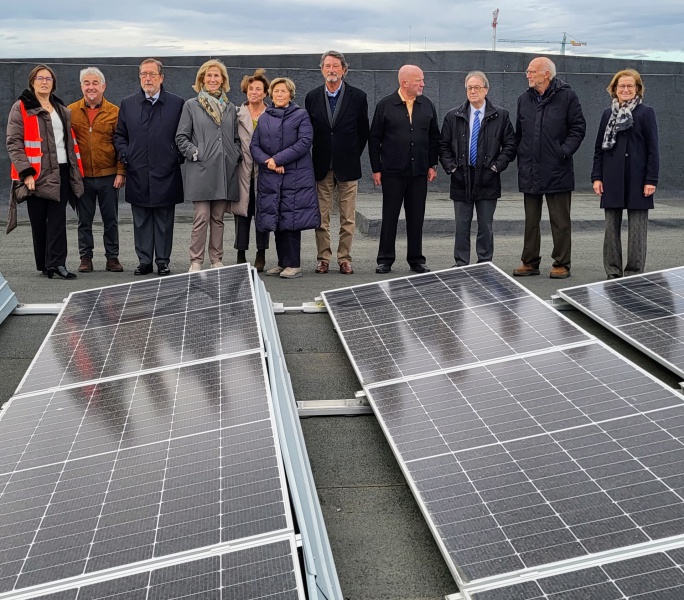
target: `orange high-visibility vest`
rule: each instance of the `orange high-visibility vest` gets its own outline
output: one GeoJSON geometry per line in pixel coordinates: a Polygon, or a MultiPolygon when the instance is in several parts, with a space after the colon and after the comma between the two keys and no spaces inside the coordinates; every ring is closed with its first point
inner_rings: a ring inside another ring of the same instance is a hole
{"type": "MultiPolygon", "coordinates": [[[[42,138],[40,137],[39,124],[37,115],[29,116],[26,111],[23,101],[20,101],[24,130],[24,142],[25,152],[30,164],[36,171],[33,179],[38,179],[41,170],[42,150],[42,138]]],[[[80,153],[75,134],[72,127],[71,134],[74,145],[74,149],[80,174],[83,176],[84,174],[80,153]]],[[[17,181],[21,179],[13,163],[11,165],[11,178],[17,181]]]]}

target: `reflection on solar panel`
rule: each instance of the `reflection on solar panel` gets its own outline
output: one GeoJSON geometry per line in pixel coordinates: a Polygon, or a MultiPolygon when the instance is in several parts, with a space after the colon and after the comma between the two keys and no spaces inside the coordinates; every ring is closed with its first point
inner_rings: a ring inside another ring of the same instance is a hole
{"type": "Polygon", "coordinates": [[[72,294],[20,387],[21,394],[8,402],[0,420],[0,599],[19,597],[90,598],[232,598],[303,598],[303,585],[295,557],[294,532],[248,265],[72,294]]]}
{"type": "Polygon", "coordinates": [[[465,600],[657,600],[681,600],[684,596],[684,553],[681,549],[663,553],[658,553],[539,579],[488,591],[464,594],[465,600]]]}
{"type": "Polygon", "coordinates": [[[684,377],[684,266],[637,276],[563,289],[557,292],[561,297],[677,374],[684,377]]]}
{"type": "MultiPolygon", "coordinates": [[[[684,547],[684,440],[684,398],[572,325],[547,305],[533,298],[490,263],[443,272],[323,293],[336,327],[364,384],[364,389],[463,594],[471,589],[506,588],[471,596],[477,600],[527,600],[527,590],[545,590],[539,582],[508,588],[522,577],[541,580],[548,573],[559,569],[579,571],[608,554],[615,556],[627,549],[650,548],[677,538],[684,547]],[[437,325],[419,329],[417,321],[438,317],[451,331],[435,344],[437,325]],[[454,323],[464,330],[486,325],[487,335],[459,336],[454,323]],[[383,347],[386,352],[369,357],[368,348],[383,347]],[[438,313],[442,297],[448,310],[438,313]],[[361,330],[372,342],[364,346],[361,330]],[[487,336],[498,343],[482,345],[487,336]],[[398,303],[391,291],[401,290],[398,303]]],[[[601,594],[582,598],[609,599],[601,594]]]]}

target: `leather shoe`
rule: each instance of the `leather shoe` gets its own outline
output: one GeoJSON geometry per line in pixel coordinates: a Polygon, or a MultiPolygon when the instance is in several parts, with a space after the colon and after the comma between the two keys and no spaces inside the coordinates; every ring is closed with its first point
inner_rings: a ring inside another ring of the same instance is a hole
{"type": "Polygon", "coordinates": [[[539,267],[533,265],[522,263],[521,265],[513,270],[512,275],[518,277],[531,276],[535,276],[540,274],[539,267]]]}
{"type": "Polygon", "coordinates": [[[329,271],[329,263],[324,261],[318,261],[317,265],[315,269],[315,273],[322,274],[327,274],[329,271]]]}
{"type": "Polygon", "coordinates": [[[61,278],[66,279],[74,279],[78,277],[75,274],[68,271],[65,266],[60,266],[56,267],[53,267],[46,269],[48,278],[52,279],[54,275],[56,275],[61,278]]]}
{"type": "Polygon", "coordinates": [[[386,274],[391,272],[391,265],[387,264],[380,263],[376,265],[376,270],[375,270],[377,274],[386,274]]]}
{"type": "Polygon", "coordinates": [[[158,267],[157,272],[159,276],[166,276],[171,274],[171,271],[168,265],[158,265],[158,267]]]}
{"type": "Polygon", "coordinates": [[[106,271],[113,272],[123,272],[124,268],[119,261],[115,256],[114,258],[108,259],[106,263],[106,271]]]}
{"type": "Polygon", "coordinates": [[[92,258],[82,257],[80,261],[80,264],[78,268],[78,272],[91,272],[93,271],[93,267],[92,258]]]}
{"type": "Polygon", "coordinates": [[[351,262],[344,262],[339,265],[339,267],[340,273],[348,275],[353,274],[354,272],[351,262]]]}
{"type": "Polygon", "coordinates": [[[426,273],[430,272],[430,270],[426,264],[413,264],[415,265],[410,265],[410,270],[417,273],[426,273]]]}
{"type": "Polygon", "coordinates": [[[133,273],[136,276],[146,275],[151,273],[153,272],[153,268],[151,264],[148,264],[140,263],[135,269],[133,273]]]}
{"type": "Polygon", "coordinates": [[[557,279],[562,279],[570,277],[570,269],[565,266],[558,266],[556,267],[552,267],[550,271],[550,278],[557,279]]]}

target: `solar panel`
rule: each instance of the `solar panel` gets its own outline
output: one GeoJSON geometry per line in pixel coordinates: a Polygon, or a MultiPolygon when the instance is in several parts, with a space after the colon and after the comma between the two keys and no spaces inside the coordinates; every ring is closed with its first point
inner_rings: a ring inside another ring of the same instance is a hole
{"type": "Polygon", "coordinates": [[[558,295],[591,317],[680,376],[684,377],[684,267],[661,271],[559,290],[558,295]]]}
{"type": "Polygon", "coordinates": [[[585,342],[592,339],[489,263],[483,263],[470,267],[326,292],[322,294],[360,380],[365,385],[497,359],[563,345],[585,342]]]}
{"type": "Polygon", "coordinates": [[[239,266],[72,294],[20,386],[20,394],[9,400],[0,416],[0,598],[114,598],[262,598],[303,598],[291,512],[248,265],[239,266]]]}
{"type": "Polygon", "coordinates": [[[111,579],[103,582],[76,587],[48,595],[29,596],[38,600],[182,600],[254,600],[266,598],[277,600],[299,600],[303,597],[299,591],[302,586],[296,562],[296,548],[293,536],[286,540],[270,542],[252,547],[155,569],[144,570],[128,576],[111,579]]]}
{"type": "Polygon", "coordinates": [[[74,293],[51,329],[33,364],[24,377],[16,393],[23,394],[79,384],[104,378],[113,378],[260,348],[260,336],[255,313],[248,264],[225,269],[215,269],[188,276],[179,276],[74,293]]]}
{"type": "Polygon", "coordinates": [[[487,591],[465,594],[465,600],[681,600],[684,596],[684,553],[681,549],[664,553],[656,553],[580,570],[556,575],[487,591]]]}

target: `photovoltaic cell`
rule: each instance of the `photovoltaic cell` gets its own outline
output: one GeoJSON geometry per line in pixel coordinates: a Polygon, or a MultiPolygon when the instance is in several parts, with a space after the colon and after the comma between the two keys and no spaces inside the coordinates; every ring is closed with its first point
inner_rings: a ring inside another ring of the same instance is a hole
{"type": "Polygon", "coordinates": [[[258,546],[197,560],[192,560],[178,564],[48,595],[34,596],[35,600],[227,600],[260,600],[265,598],[276,600],[302,600],[299,590],[294,543],[292,539],[267,543],[258,546]]]}
{"type": "Polygon", "coordinates": [[[20,385],[17,394],[22,394],[82,383],[110,377],[130,375],[145,370],[163,368],[235,353],[258,349],[260,342],[248,266],[240,265],[226,269],[216,269],[185,277],[173,277],[82,292],[72,294],[33,364],[20,385]]]}
{"type": "Polygon", "coordinates": [[[0,593],[165,555],[290,528],[277,449],[272,428],[261,354],[254,354],[74,389],[56,391],[14,400],[0,423],[2,470],[0,484],[0,593]],[[31,410],[42,403],[43,413],[31,410]]]}
{"type": "Polygon", "coordinates": [[[535,298],[489,263],[466,268],[326,292],[323,296],[361,380],[365,385],[447,369],[590,340],[586,334],[535,298]]]}
{"type": "Polygon", "coordinates": [[[664,553],[657,553],[554,576],[539,579],[488,591],[466,594],[466,600],[681,600],[684,596],[684,558],[682,549],[664,553]]]}
{"type": "Polygon", "coordinates": [[[559,290],[559,295],[573,305],[673,371],[684,377],[684,266],[647,274],[559,290]]]}

